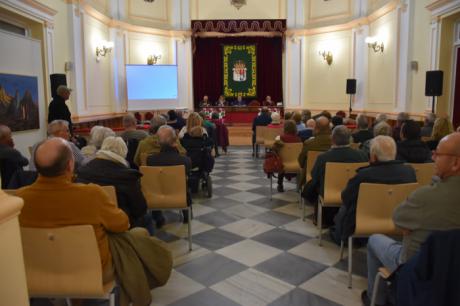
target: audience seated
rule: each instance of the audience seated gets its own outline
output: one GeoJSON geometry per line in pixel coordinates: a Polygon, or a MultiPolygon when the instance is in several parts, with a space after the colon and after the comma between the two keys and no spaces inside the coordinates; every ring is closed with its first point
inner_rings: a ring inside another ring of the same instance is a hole
{"type": "Polygon", "coordinates": [[[275,101],[272,101],[271,96],[266,96],[265,100],[262,103],[263,106],[275,106],[276,102],[275,104],[275,101]]]}
{"type": "Polygon", "coordinates": [[[0,164],[1,186],[2,189],[6,189],[8,186],[13,175],[18,171],[22,171],[23,167],[28,165],[29,162],[18,150],[14,149],[15,144],[12,138],[12,134],[10,128],[5,125],[0,125],[0,164]]]}
{"type": "MultiPolygon", "coordinates": [[[[338,245],[342,241],[346,242],[349,236],[353,234],[355,229],[356,210],[360,184],[365,183],[393,184],[412,183],[416,182],[416,175],[414,170],[410,165],[406,165],[401,161],[395,160],[396,154],[396,144],[390,135],[382,136],[384,135],[377,136],[371,140],[370,153],[370,164],[369,166],[358,169],[357,173],[348,183],[341,196],[343,203],[334,219],[334,226],[329,230],[332,238],[338,245]]],[[[388,126],[386,123],[382,122],[377,126],[388,126]]]]}
{"type": "Polygon", "coordinates": [[[252,123],[252,137],[253,155],[254,157],[255,151],[256,131],[256,126],[266,126],[270,124],[272,120],[269,111],[267,107],[263,107],[259,115],[255,118],[254,119],[252,123]]]}
{"type": "Polygon", "coordinates": [[[293,118],[291,118],[293,114],[294,113],[290,112],[286,111],[284,114],[284,118],[282,119],[286,120],[290,120],[293,118]]]}
{"type": "Polygon", "coordinates": [[[138,130],[137,127],[136,118],[131,114],[127,114],[129,115],[124,116],[122,120],[122,122],[124,130],[120,135],[121,138],[127,143],[132,139],[136,139],[137,141],[141,141],[149,135],[144,131],[142,130],[138,130]]]}
{"type": "Polygon", "coordinates": [[[233,101],[233,106],[246,106],[246,102],[243,98],[241,94],[238,94],[237,99],[233,101]]]}
{"type": "MultiPolygon", "coordinates": [[[[75,169],[78,169],[82,165],[84,161],[84,157],[81,152],[75,144],[69,141],[71,135],[69,129],[67,121],[63,120],[55,120],[48,124],[47,130],[48,138],[58,137],[63,139],[67,142],[71,149],[75,164],[75,169]]],[[[36,147],[38,146],[38,142],[32,147],[31,160],[30,158],[29,170],[36,171],[35,163],[34,159],[36,147]]]]}
{"type": "Polygon", "coordinates": [[[110,136],[116,136],[112,129],[106,127],[100,126],[94,126],[90,132],[90,137],[89,144],[82,148],[81,152],[85,159],[82,164],[85,164],[95,158],[97,152],[101,147],[104,140],[105,139],[110,136]]]}
{"type": "Polygon", "coordinates": [[[266,126],[269,128],[279,128],[281,127],[281,123],[280,114],[276,112],[272,112],[271,115],[271,123],[266,126]]]}
{"type": "Polygon", "coordinates": [[[387,124],[388,119],[386,114],[385,113],[381,113],[377,115],[374,121],[374,126],[381,122],[386,122],[387,124]]]}
{"type": "MultiPolygon", "coordinates": [[[[166,121],[163,117],[159,116],[153,118],[150,125],[150,131],[151,135],[141,141],[138,146],[137,150],[134,157],[134,162],[137,166],[141,166],[142,162],[142,158],[143,154],[157,154],[161,151],[161,147],[159,143],[159,139],[157,133],[158,130],[161,126],[166,125],[166,121]]],[[[177,140],[177,149],[179,150],[180,154],[185,155],[186,151],[177,140]]]]}
{"type": "Polygon", "coordinates": [[[305,125],[306,127],[307,125],[307,121],[311,119],[312,118],[311,113],[311,111],[309,110],[302,110],[301,117],[302,117],[302,121],[305,125]]]}
{"type": "Polygon", "coordinates": [[[218,99],[215,104],[218,107],[224,107],[228,105],[227,101],[226,100],[224,95],[220,95],[218,99]]]}
{"type": "MultiPolygon", "coordinates": [[[[374,137],[376,137],[380,135],[385,136],[392,136],[392,129],[390,125],[384,121],[382,121],[375,125],[374,124],[373,133],[374,137]]],[[[368,139],[360,145],[360,149],[365,152],[369,157],[370,155],[370,146],[372,139],[368,139]]]]}
{"type": "Polygon", "coordinates": [[[216,128],[216,134],[217,138],[215,144],[215,151],[217,156],[218,154],[218,146],[220,146],[225,153],[227,152],[227,148],[229,145],[229,136],[228,129],[225,125],[224,123],[224,119],[220,119],[218,113],[213,111],[212,116],[212,121],[214,124],[216,128]]]}
{"type": "Polygon", "coordinates": [[[332,117],[331,121],[332,125],[332,129],[333,129],[337,126],[345,124],[344,123],[343,117],[339,116],[335,116],[333,117],[332,117]]]}
{"type": "MultiPolygon", "coordinates": [[[[331,144],[331,148],[326,152],[319,155],[312,169],[311,173],[312,179],[306,184],[302,194],[310,203],[316,203],[317,201],[318,195],[324,195],[324,182],[327,162],[343,162],[345,163],[364,162],[368,161],[368,157],[362,151],[353,149],[350,146],[350,133],[349,129],[342,125],[337,127],[332,131],[331,144]]],[[[332,225],[334,216],[337,211],[337,208],[328,208],[323,208],[323,222],[325,226],[332,225]]],[[[317,213],[315,207],[315,217],[317,213]]]]}
{"type": "Polygon", "coordinates": [[[426,114],[424,120],[424,124],[422,128],[421,129],[421,137],[430,137],[432,133],[434,123],[436,119],[436,115],[435,114],[430,112],[426,114]]]}
{"type": "Polygon", "coordinates": [[[400,132],[403,122],[410,119],[410,117],[408,113],[404,112],[401,112],[397,114],[396,124],[393,128],[393,135],[392,135],[396,142],[400,141],[400,132]]]}
{"type": "MultiPolygon", "coordinates": [[[[433,156],[436,174],[441,179],[431,185],[422,186],[411,194],[402,204],[395,209],[393,216],[393,220],[396,226],[402,229],[404,235],[402,243],[382,235],[372,235],[369,240],[368,245],[367,263],[368,267],[368,290],[363,292],[362,297],[364,304],[369,306],[369,299],[372,293],[375,277],[380,267],[384,266],[393,272],[400,264],[405,262],[414,255],[431,232],[438,230],[448,230],[460,228],[460,211],[458,207],[458,200],[460,196],[460,151],[460,133],[452,133],[441,139],[433,156]]],[[[377,296],[376,301],[377,305],[386,305],[385,285],[382,281],[380,286],[377,290],[377,296]]]]}
{"type": "Polygon", "coordinates": [[[126,213],[129,218],[131,227],[145,227],[152,234],[151,219],[148,215],[146,218],[147,208],[145,199],[141,190],[140,179],[142,175],[139,171],[129,168],[129,165],[125,158],[128,150],[126,145],[120,137],[116,137],[110,136],[105,139],[100,150],[96,153],[95,158],[85,165],[79,168],[77,172],[77,181],[84,183],[93,183],[104,186],[114,186],[116,190],[118,206],[126,213]]]}
{"type": "Polygon", "coordinates": [[[176,132],[179,132],[185,125],[185,121],[182,117],[179,117],[177,112],[174,110],[170,110],[167,112],[169,120],[167,121],[167,125],[171,126],[176,132]]]}
{"type": "Polygon", "coordinates": [[[302,117],[300,113],[298,112],[294,112],[291,119],[295,121],[297,130],[298,132],[302,131],[306,128],[304,123],[301,121],[302,117]]]}
{"type": "Polygon", "coordinates": [[[403,123],[401,130],[401,141],[397,143],[397,155],[396,159],[410,163],[420,163],[431,162],[431,152],[425,143],[421,141],[420,134],[420,125],[416,122],[412,120],[408,120],[403,123]]]}
{"type": "Polygon", "coordinates": [[[312,137],[315,129],[316,123],[317,122],[313,119],[308,119],[306,123],[306,128],[303,130],[298,132],[298,136],[301,138],[302,142],[312,137]]]}
{"type": "Polygon", "coordinates": [[[441,117],[437,119],[436,118],[433,128],[430,140],[428,142],[427,140],[427,145],[430,150],[435,150],[440,140],[454,131],[453,126],[450,120],[446,117],[441,117]]]}
{"type": "Polygon", "coordinates": [[[354,144],[355,143],[363,143],[368,140],[374,137],[372,133],[369,129],[368,122],[368,120],[366,116],[362,114],[359,114],[357,118],[357,127],[358,131],[353,133],[352,136],[354,144]]]}
{"type": "Polygon", "coordinates": [[[37,181],[31,185],[18,190],[16,194],[24,200],[24,206],[19,217],[21,226],[30,227],[57,227],[69,225],[89,224],[94,227],[100,252],[104,278],[107,281],[113,278],[112,260],[107,237],[107,232],[123,232],[129,228],[129,220],[126,214],[113,203],[101,187],[93,184],[88,185],[71,183],[75,163],[69,143],[60,137],[55,137],[37,144],[35,151],[35,165],[39,174],[37,181]]]}
{"type": "MultiPolygon", "coordinates": [[[[149,155],[147,159],[147,166],[166,166],[183,165],[185,166],[186,176],[190,176],[191,166],[192,166],[190,158],[186,156],[181,155],[177,147],[178,141],[175,131],[169,126],[165,125],[159,127],[157,134],[158,138],[158,142],[161,148],[159,154],[149,155]]],[[[156,211],[154,217],[158,225],[164,224],[165,220],[160,211],[156,211]]],[[[182,211],[184,218],[183,223],[188,223],[189,219],[188,213],[187,209],[182,211]]],[[[187,192],[187,197],[188,205],[191,206],[191,195],[187,192]]]]}
{"type": "Polygon", "coordinates": [[[303,170],[300,179],[300,186],[303,186],[306,182],[305,183],[306,175],[306,171],[308,151],[326,151],[330,149],[331,145],[331,131],[329,121],[326,117],[322,116],[316,119],[316,123],[314,133],[314,137],[304,141],[303,147],[301,153],[299,154],[298,161],[303,170]]]}
{"type": "Polygon", "coordinates": [[[209,136],[207,130],[204,126],[203,124],[203,120],[199,113],[195,112],[192,112],[188,117],[186,122],[186,126],[183,127],[180,131],[178,135],[178,136],[181,140],[185,134],[185,133],[190,132],[193,127],[198,126],[202,127],[203,133],[209,136]]]}
{"type": "Polygon", "coordinates": [[[199,106],[201,108],[206,107],[210,107],[211,105],[211,104],[207,95],[204,95],[202,101],[200,101],[199,106]]]}
{"type": "MultiPolygon", "coordinates": [[[[291,120],[287,120],[284,124],[284,129],[283,134],[280,135],[276,137],[276,140],[285,143],[300,143],[301,139],[297,134],[296,124],[295,121],[291,120]]],[[[277,190],[280,192],[284,192],[283,179],[284,181],[285,174],[281,172],[279,173],[278,174],[278,183],[277,190]]]]}

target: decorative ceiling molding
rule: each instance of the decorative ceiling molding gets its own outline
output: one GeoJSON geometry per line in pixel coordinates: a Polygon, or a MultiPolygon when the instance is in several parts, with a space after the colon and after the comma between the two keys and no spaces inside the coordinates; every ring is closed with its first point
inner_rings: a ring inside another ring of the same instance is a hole
{"type": "Polygon", "coordinates": [[[430,11],[433,16],[447,16],[457,12],[460,10],[460,0],[438,0],[426,6],[426,8],[430,11]]]}
{"type": "Polygon", "coordinates": [[[40,21],[45,21],[49,23],[53,23],[54,17],[57,13],[57,11],[35,0],[2,0],[1,5],[11,8],[19,12],[25,13],[40,21]]]}
{"type": "Polygon", "coordinates": [[[276,32],[283,33],[287,30],[286,23],[286,19],[272,19],[268,20],[192,20],[192,30],[193,34],[205,32],[231,33],[252,32],[276,32]]]}

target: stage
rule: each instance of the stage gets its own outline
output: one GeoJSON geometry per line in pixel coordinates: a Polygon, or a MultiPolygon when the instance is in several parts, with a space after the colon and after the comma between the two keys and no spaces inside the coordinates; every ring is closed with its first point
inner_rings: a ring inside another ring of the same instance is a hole
{"type": "MultiPolygon", "coordinates": [[[[262,106],[227,106],[225,107],[204,107],[199,111],[203,111],[210,117],[213,112],[217,112],[224,119],[224,123],[228,126],[239,125],[247,125],[251,126],[253,121],[257,116],[261,110],[262,106]]],[[[270,112],[279,112],[281,117],[284,115],[284,107],[280,106],[277,107],[273,106],[268,108],[270,112]]]]}

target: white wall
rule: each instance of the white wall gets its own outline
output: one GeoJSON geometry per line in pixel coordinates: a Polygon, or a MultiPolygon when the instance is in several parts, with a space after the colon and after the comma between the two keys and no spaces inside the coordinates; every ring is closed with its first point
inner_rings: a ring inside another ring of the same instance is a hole
{"type": "Polygon", "coordinates": [[[17,148],[24,156],[29,157],[28,147],[40,140],[46,138],[46,104],[44,91],[41,55],[41,50],[40,41],[35,40],[15,35],[0,31],[0,65],[2,73],[15,74],[29,76],[35,76],[38,78],[39,104],[39,114],[40,128],[36,130],[21,131],[13,133],[13,137],[17,148]]]}

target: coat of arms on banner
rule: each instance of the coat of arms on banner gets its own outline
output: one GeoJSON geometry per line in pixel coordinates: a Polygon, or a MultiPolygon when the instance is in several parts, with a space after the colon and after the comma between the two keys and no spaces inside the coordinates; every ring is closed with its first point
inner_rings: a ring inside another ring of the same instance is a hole
{"type": "Polygon", "coordinates": [[[247,70],[246,65],[243,60],[239,60],[235,62],[232,71],[233,69],[233,80],[236,82],[241,82],[246,81],[247,77],[247,70]]]}
{"type": "Polygon", "coordinates": [[[244,97],[255,97],[257,94],[257,58],[256,45],[223,45],[223,91],[225,96],[230,97],[236,97],[239,93],[244,97]]]}

